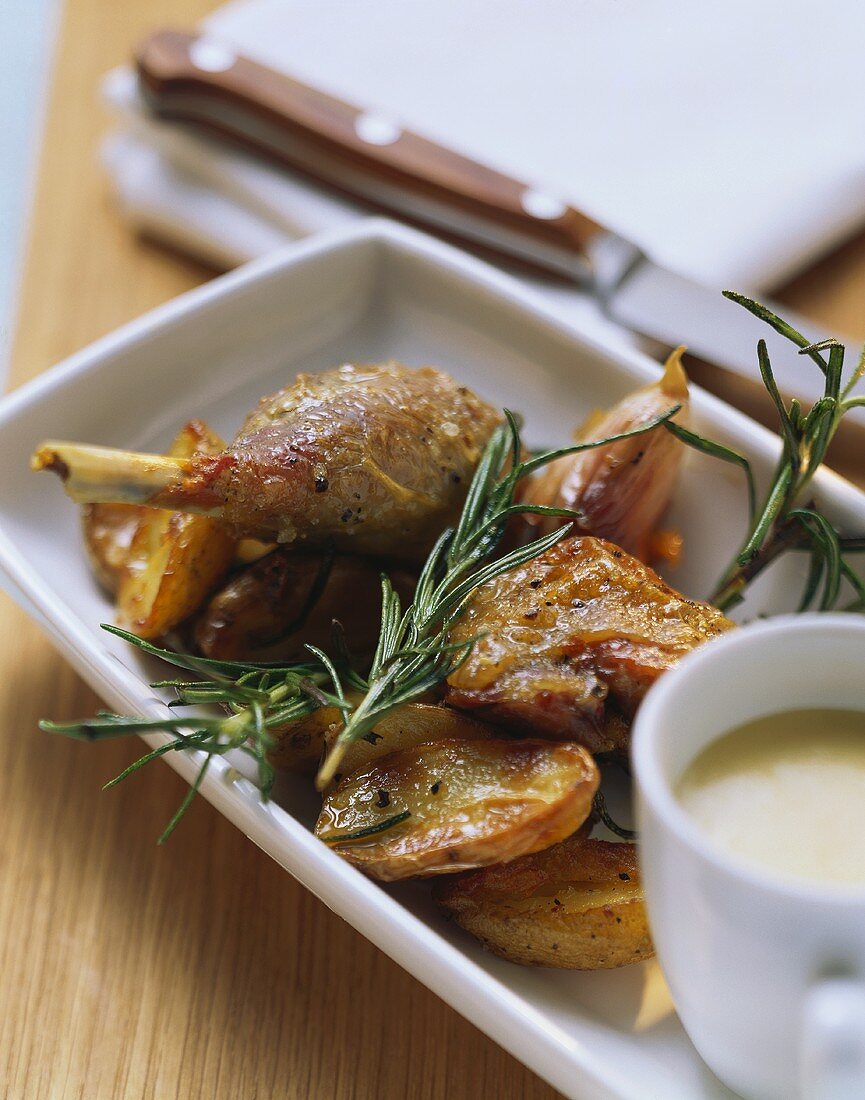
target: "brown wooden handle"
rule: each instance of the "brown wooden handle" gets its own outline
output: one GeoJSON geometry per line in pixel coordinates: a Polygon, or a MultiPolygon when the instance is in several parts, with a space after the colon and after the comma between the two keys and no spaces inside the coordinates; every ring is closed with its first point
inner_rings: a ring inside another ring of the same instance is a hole
{"type": "Polygon", "coordinates": [[[162,116],[203,124],[246,143],[347,192],[453,234],[571,274],[580,274],[588,244],[603,230],[594,221],[558,199],[412,133],[379,113],[358,108],[237,54],[232,48],[204,36],[167,30],[155,33],[143,43],[136,58],[141,88],[152,111],[162,116]]]}

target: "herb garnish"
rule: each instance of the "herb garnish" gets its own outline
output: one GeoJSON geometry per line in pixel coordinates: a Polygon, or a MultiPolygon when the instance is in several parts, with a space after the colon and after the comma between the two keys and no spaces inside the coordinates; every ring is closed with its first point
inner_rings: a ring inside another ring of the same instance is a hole
{"type": "Polygon", "coordinates": [[[420,575],[412,602],[403,613],[398,595],[387,576],[382,576],[382,612],[379,639],[369,674],[366,693],[354,709],[344,707],[345,724],[318,773],[317,785],[321,788],[331,781],[348,744],[366,735],[388,712],[413,700],[447,678],[468,657],[473,641],[453,645],[449,640],[450,630],[472,593],[484,583],[540,555],[569,533],[569,524],[491,561],[511,516],[528,513],[572,518],[573,513],[566,509],[516,503],[517,482],[557,458],[649,432],[666,423],[681,409],[676,405],[658,417],[631,430],[590,443],[581,443],[521,460],[522,449],[518,424],[513,414],[506,412],[506,423],[496,430],[477,467],[458,525],[443,532],[433,548],[420,575]]]}
{"type": "Polygon", "coordinates": [[[618,824],[609,812],[604,794],[600,789],[595,792],[593,803],[593,813],[604,826],[616,835],[625,840],[632,841],[636,839],[638,835],[637,831],[618,824]]]}
{"type": "MultiPolygon", "coordinates": [[[[816,603],[822,611],[836,606],[845,580],[857,596],[847,610],[865,609],[865,586],[845,557],[865,550],[865,537],[843,537],[805,494],[846,411],[865,404],[865,397],[850,394],[865,373],[865,351],[844,383],[844,347],[832,339],[814,344],[760,304],[733,292],[724,292],[811,357],[826,377],[824,394],[806,414],[797,400],[784,405],[763,340],[756,347],[762,379],[778,411],[783,449],[769,488],[759,505],[750,463],[746,457],[673,421],[680,405],[632,430],[596,441],[532,455],[524,462],[518,423],[510,412],[487,446],[475,474],[458,524],[442,533],[422,570],[413,600],[404,611],[388,577],[383,575],[380,636],[371,668],[364,678],[353,665],[341,635],[336,633],[335,659],[309,645],[310,662],[287,665],[207,659],[162,649],[109,624],[103,628],[145,651],[205,678],[198,680],[165,680],[150,686],[175,690],[174,707],[217,703],[230,713],[222,716],[195,715],[166,719],[121,716],[103,712],[88,721],[69,723],[40,722],[41,729],[91,741],[155,731],[171,734],[173,738],[140,758],[108,784],[110,788],[158,756],[187,749],[205,753],[197,778],[159,840],[166,840],[189,807],[213,758],[238,748],[256,761],[262,798],[268,799],[275,776],[266,754],[274,742],[274,732],[324,705],[340,710],[345,725],[317,777],[321,787],[333,778],[347,745],[360,738],[375,739],[373,728],[388,712],[420,696],[449,676],[468,655],[473,642],[451,645],[448,633],[476,587],[537,556],[568,534],[569,525],[493,561],[510,517],[523,512],[575,518],[569,510],[516,503],[518,481],[555,459],[665,427],[688,446],[742,468],[747,480],[750,524],[746,540],[709,599],[724,611],[741,602],[748,584],[784,552],[808,551],[812,563],[799,606],[802,611],[816,603]],[[360,697],[355,705],[348,700],[346,688],[360,697]]],[[[326,839],[334,844],[387,830],[411,816],[406,810],[360,832],[326,839]]],[[[625,838],[636,834],[614,823],[599,792],[594,810],[607,826],[625,838]]]]}
{"type": "Polygon", "coordinates": [[[778,412],[782,452],[764,499],[758,507],[751,465],[744,456],[669,421],[665,426],[677,438],[701,451],[740,466],[746,472],[751,525],[741,548],[721,578],[709,601],[725,612],[741,602],[748,584],[778,557],[791,549],[810,553],[810,568],[798,609],[803,612],[815,604],[821,611],[836,608],[845,579],[856,596],[845,610],[865,610],[865,585],[845,558],[847,554],[865,549],[865,538],[843,538],[826,517],[821,514],[806,492],[844,415],[854,407],[865,406],[865,395],[851,396],[851,392],[865,374],[865,349],[845,382],[843,378],[845,347],[831,339],[814,344],[760,303],[731,291],[723,292],[726,298],[739,304],[790,341],[813,360],[825,377],[824,394],[806,413],[795,398],[787,406],[780,394],[764,340],[758,342],[757,353],[762,381],[778,412]]]}
{"type": "Polygon", "coordinates": [[[475,589],[483,583],[545,551],[568,533],[568,525],[491,562],[511,516],[528,513],[572,518],[570,510],[516,503],[517,482],[555,459],[649,432],[668,422],[681,409],[677,404],[660,416],[633,429],[603,439],[536,454],[521,462],[522,447],[517,419],[510,413],[492,436],[477,467],[459,522],[440,536],[423,567],[412,603],[404,611],[387,575],[382,577],[382,607],[380,636],[371,668],[365,679],[354,667],[340,633],[336,633],[336,659],[316,647],[306,646],[313,661],[289,665],[207,659],[160,648],[112,625],[102,627],[147,653],[207,678],[199,680],[164,680],[150,686],[175,690],[172,708],[213,702],[229,711],[229,715],[146,718],[101,713],[91,720],[68,723],[40,722],[41,730],[92,741],[145,732],[171,733],[173,739],[141,757],[106,786],[113,786],[152,760],[173,751],[192,749],[205,754],[197,779],[159,840],[164,843],[188,808],[212,758],[238,748],[256,761],[263,800],[268,798],[274,781],[273,769],[266,757],[277,730],[325,705],[337,708],[344,716],[344,728],[319,774],[320,787],[331,780],[348,743],[372,735],[372,728],[392,710],[420,696],[446,678],[469,653],[472,642],[450,645],[447,633],[475,589]],[[354,707],[346,695],[346,688],[362,696],[354,707]]]}
{"type": "Polygon", "coordinates": [[[412,815],[408,809],[387,818],[380,822],[346,833],[320,834],[319,839],[328,844],[337,845],[367,838],[388,830],[408,819],[412,815]]]}
{"type": "Polygon", "coordinates": [[[332,682],[331,671],[322,663],[297,664],[289,666],[201,658],[158,647],[113,625],[103,624],[103,629],[170,664],[208,676],[209,680],[165,680],[152,683],[150,687],[174,689],[177,698],[167,705],[173,707],[216,703],[231,713],[222,716],[193,714],[169,718],[147,718],[117,715],[103,710],[87,721],[67,723],[39,722],[42,730],[82,740],[94,741],[150,732],[170,733],[173,739],[140,757],[102,789],[112,788],[141,767],[171,751],[194,750],[206,754],[197,777],[178,810],[159,838],[159,843],[166,841],[188,808],[203,779],[211,759],[238,748],[255,760],[258,771],[258,785],[266,801],[274,783],[275,773],[266,756],[274,741],[271,731],[301,718],[324,705],[338,706],[340,701],[324,689],[332,682]]]}

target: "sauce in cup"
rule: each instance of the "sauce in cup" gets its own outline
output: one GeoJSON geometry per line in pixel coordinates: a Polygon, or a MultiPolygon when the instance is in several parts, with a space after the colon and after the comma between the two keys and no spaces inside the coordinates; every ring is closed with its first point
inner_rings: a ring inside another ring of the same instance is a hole
{"type": "Polygon", "coordinates": [[[637,798],[640,865],[652,938],[682,1023],[702,1058],[734,1092],[751,1100],[863,1100],[865,1092],[865,617],[853,614],[807,613],[758,621],[726,633],[691,652],[652,686],[635,717],[632,751],[637,798]]]}
{"type": "Polygon", "coordinates": [[[677,795],[683,807],[713,842],[734,856],[782,875],[826,883],[865,884],[865,766],[865,711],[820,708],[786,711],[753,719],[726,733],[703,749],[688,766],[677,786],[677,795]]]}

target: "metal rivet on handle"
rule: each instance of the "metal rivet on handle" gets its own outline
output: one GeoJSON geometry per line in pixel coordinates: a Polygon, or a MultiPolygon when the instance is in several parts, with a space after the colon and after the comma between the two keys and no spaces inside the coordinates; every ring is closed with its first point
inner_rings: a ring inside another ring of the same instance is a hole
{"type": "Polygon", "coordinates": [[[364,113],[357,116],[354,123],[354,130],[358,137],[367,144],[382,146],[391,144],[398,140],[402,132],[398,125],[384,116],[370,113],[364,113]]]}
{"type": "Polygon", "coordinates": [[[526,189],[521,196],[521,204],[525,212],[536,218],[544,220],[553,220],[562,216],[567,211],[567,204],[555,196],[533,189],[526,189]]]}
{"type": "Polygon", "coordinates": [[[233,49],[213,40],[202,38],[194,41],[189,48],[189,57],[193,64],[201,71],[216,73],[227,71],[233,67],[237,60],[237,55],[233,49]]]}

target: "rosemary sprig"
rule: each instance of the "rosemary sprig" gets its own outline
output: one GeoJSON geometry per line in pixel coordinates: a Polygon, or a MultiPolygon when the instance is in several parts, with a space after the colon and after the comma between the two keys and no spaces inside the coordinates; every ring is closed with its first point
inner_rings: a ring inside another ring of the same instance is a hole
{"type": "Polygon", "coordinates": [[[474,590],[486,581],[544,551],[567,533],[566,527],[491,562],[510,517],[523,512],[572,518],[571,511],[516,503],[516,491],[519,480],[557,458],[646,433],[666,423],[680,410],[677,404],[658,417],[628,431],[599,440],[536,454],[521,462],[522,446],[517,420],[510,412],[487,446],[472,481],[457,527],[444,531],[423,567],[412,603],[404,611],[387,575],[382,577],[381,635],[367,679],[353,667],[341,630],[335,631],[335,660],[316,647],[307,646],[312,662],[291,665],[207,659],[158,647],[116,627],[103,624],[103,628],[149,654],[202,677],[197,680],[172,679],[154,682],[151,687],[173,689],[172,708],[215,703],[229,713],[218,716],[194,714],[169,718],[130,717],[102,712],[92,719],[69,723],[40,722],[43,730],[90,741],[148,732],[171,733],[171,740],[139,758],[106,786],[112,787],[149,762],[172,751],[194,750],[205,755],[195,783],[159,841],[167,839],[189,806],[212,758],[238,748],[256,760],[262,797],[268,799],[275,776],[266,756],[275,731],[324,705],[336,707],[344,715],[344,728],[318,779],[323,784],[332,775],[347,744],[366,735],[387,712],[419,696],[446,678],[468,654],[471,643],[455,646],[448,642],[448,631],[474,590]],[[362,696],[354,709],[346,698],[346,686],[362,696]]]}
{"type": "Polygon", "coordinates": [[[103,624],[103,629],[177,667],[197,671],[212,679],[191,681],[167,680],[152,682],[151,688],[173,688],[177,698],[168,706],[190,706],[205,703],[218,703],[228,714],[218,715],[193,714],[169,718],[153,718],[118,715],[104,711],[85,721],[68,723],[40,722],[40,729],[81,740],[97,741],[135,734],[158,732],[172,734],[172,739],[140,757],[104,786],[111,789],[146,764],[172,751],[192,750],[205,755],[193,785],[158,841],[163,844],[185,814],[204,778],[211,759],[237,748],[255,760],[263,799],[268,799],[276,776],[266,754],[274,742],[273,731],[325,705],[341,706],[345,699],[326,690],[333,677],[333,666],[320,660],[287,666],[270,663],[215,661],[158,647],[114,626],[103,624]]]}
{"type": "Polygon", "coordinates": [[[836,607],[845,580],[857,596],[849,610],[865,609],[865,586],[844,556],[864,548],[865,538],[844,538],[807,497],[807,490],[845,414],[853,407],[865,404],[865,396],[851,396],[851,391],[865,374],[865,350],[845,383],[843,376],[845,348],[834,339],[813,343],[761,304],[736,292],[724,291],[725,297],[739,304],[791,342],[814,361],[824,376],[824,393],[807,413],[795,398],[787,406],[781,395],[764,339],[758,342],[757,352],[761,378],[778,414],[782,453],[762,502],[757,507],[753,476],[749,460],[738,453],[670,422],[664,426],[689,446],[740,466],[747,476],[750,522],[745,540],[708,599],[722,610],[727,611],[742,602],[747,585],[779,557],[792,549],[810,553],[810,566],[798,610],[816,605],[822,611],[836,607]]]}
{"type": "Polygon", "coordinates": [[[557,458],[649,432],[671,420],[681,406],[674,406],[662,415],[631,430],[590,443],[582,443],[522,459],[519,428],[513,413],[506,412],[506,422],[495,432],[476,471],[458,525],[441,534],[420,575],[412,602],[404,613],[389,578],[382,576],[382,613],[379,640],[364,697],[346,718],[343,728],[318,772],[317,784],[321,789],[331,781],[348,745],[367,734],[387,713],[419,696],[448,677],[468,656],[474,642],[449,644],[450,630],[472,593],[483,584],[545,552],[569,532],[569,524],[491,561],[509,520],[514,514],[529,513],[574,518],[570,510],[515,503],[518,481],[557,458]]]}

